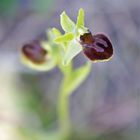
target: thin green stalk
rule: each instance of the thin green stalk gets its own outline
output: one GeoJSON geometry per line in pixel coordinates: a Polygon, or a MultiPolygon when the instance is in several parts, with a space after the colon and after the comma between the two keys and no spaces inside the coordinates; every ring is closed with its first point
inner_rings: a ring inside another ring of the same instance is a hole
{"type": "Polygon", "coordinates": [[[60,86],[59,92],[58,103],[58,112],[59,124],[60,130],[63,134],[64,135],[69,135],[71,131],[70,116],[69,99],[70,93],[68,92],[71,92],[65,89],[68,83],[69,77],[71,76],[72,68],[73,70],[72,64],[71,62],[67,68],[67,71],[64,72],[62,69],[66,67],[61,68],[63,67],[60,68],[62,73],[63,73],[63,77],[62,82],[60,86]]]}
{"type": "Polygon", "coordinates": [[[67,80],[65,76],[64,79],[63,79],[61,87],[59,92],[58,107],[58,113],[59,121],[60,133],[61,133],[63,138],[66,139],[68,136],[69,138],[69,136],[71,132],[70,116],[69,107],[69,99],[70,93],[69,95],[66,91],[65,93],[64,87],[65,89],[64,84],[66,81],[67,80]]]}

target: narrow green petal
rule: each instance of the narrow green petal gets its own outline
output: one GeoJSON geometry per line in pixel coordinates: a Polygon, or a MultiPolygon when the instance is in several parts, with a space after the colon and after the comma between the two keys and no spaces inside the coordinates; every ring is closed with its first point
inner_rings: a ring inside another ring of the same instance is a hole
{"type": "Polygon", "coordinates": [[[70,41],[74,38],[74,34],[72,33],[67,33],[63,35],[58,37],[54,40],[56,43],[60,43],[70,41]]]}
{"type": "Polygon", "coordinates": [[[84,28],[84,14],[85,16],[84,11],[81,7],[81,9],[79,9],[79,13],[78,14],[76,26],[79,27],[83,26],[84,28]]]}
{"type": "Polygon", "coordinates": [[[52,28],[52,31],[55,36],[56,37],[57,37],[61,36],[61,32],[56,28],[52,28]]]}
{"type": "Polygon", "coordinates": [[[65,32],[72,32],[75,28],[75,23],[69,18],[65,12],[62,12],[61,16],[60,14],[60,23],[62,27],[65,32]]]}

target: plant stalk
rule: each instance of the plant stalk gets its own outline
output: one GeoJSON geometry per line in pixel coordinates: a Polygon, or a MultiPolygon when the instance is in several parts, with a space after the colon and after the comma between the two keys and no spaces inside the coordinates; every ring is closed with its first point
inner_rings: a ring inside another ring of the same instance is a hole
{"type": "Polygon", "coordinates": [[[62,82],[62,85],[61,85],[59,93],[58,110],[59,120],[60,130],[65,133],[69,133],[71,131],[70,128],[71,130],[70,120],[69,105],[69,96],[70,94],[65,90],[65,86],[64,85],[67,80],[67,79],[65,76],[62,82]]]}

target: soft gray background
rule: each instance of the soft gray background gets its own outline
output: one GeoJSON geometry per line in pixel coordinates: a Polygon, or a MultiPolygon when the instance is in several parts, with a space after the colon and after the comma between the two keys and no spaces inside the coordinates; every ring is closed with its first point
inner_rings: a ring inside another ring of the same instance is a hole
{"type": "MultiPolygon", "coordinates": [[[[37,73],[25,67],[21,64],[18,56],[19,50],[23,44],[33,39],[45,37],[45,32],[47,28],[56,27],[60,29],[59,18],[60,13],[65,10],[72,19],[76,20],[76,16],[79,8],[84,8],[86,25],[93,33],[104,32],[110,37],[114,46],[114,56],[112,60],[108,62],[94,64],[91,73],[87,79],[74,93],[71,97],[71,102],[70,107],[73,124],[77,129],[82,131],[85,130],[92,133],[95,132],[100,134],[123,130],[119,133],[124,136],[127,131],[133,132],[132,130],[138,130],[140,118],[139,106],[140,92],[140,28],[140,0],[91,0],[54,0],[49,9],[41,11],[34,8],[31,1],[20,3],[15,13],[11,16],[5,15],[0,15],[0,60],[5,76],[8,73],[16,75],[16,83],[15,88],[19,89],[26,94],[29,92],[32,87],[32,81],[37,86],[42,98],[44,98],[43,105],[47,105],[48,100],[54,106],[56,105],[58,92],[58,88],[60,81],[61,75],[56,68],[54,71],[47,73],[37,73]]],[[[82,54],[75,58],[75,65],[81,65],[85,60],[82,54]]],[[[4,87],[2,83],[0,87],[4,87]]]]}

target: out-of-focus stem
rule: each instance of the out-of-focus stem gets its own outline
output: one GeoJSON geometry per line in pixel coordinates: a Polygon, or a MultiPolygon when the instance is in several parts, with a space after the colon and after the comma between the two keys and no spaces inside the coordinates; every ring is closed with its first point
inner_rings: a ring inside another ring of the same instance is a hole
{"type": "Polygon", "coordinates": [[[70,122],[69,103],[69,96],[70,94],[65,91],[64,88],[63,84],[66,82],[67,78],[68,77],[64,77],[64,79],[63,79],[61,87],[60,87],[58,103],[58,113],[59,119],[60,131],[61,131],[66,134],[70,132],[71,127],[70,122]]]}

